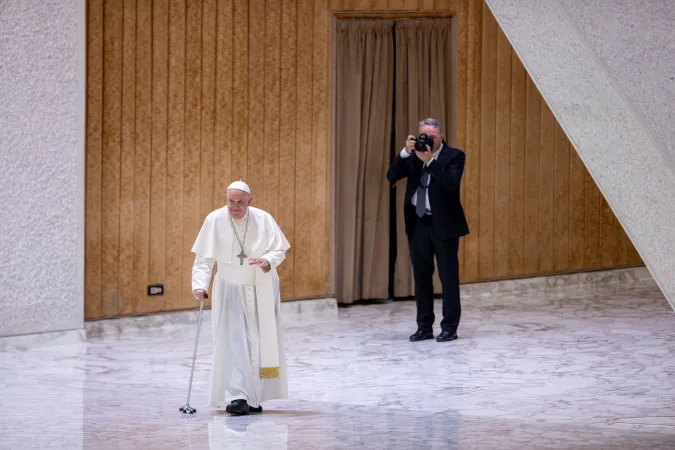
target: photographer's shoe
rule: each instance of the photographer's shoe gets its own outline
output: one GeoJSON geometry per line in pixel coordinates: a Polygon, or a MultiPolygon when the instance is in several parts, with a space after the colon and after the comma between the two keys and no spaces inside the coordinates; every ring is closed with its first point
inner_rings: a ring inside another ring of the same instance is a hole
{"type": "Polygon", "coordinates": [[[410,336],[409,341],[414,342],[432,339],[434,338],[433,331],[426,331],[418,329],[414,334],[410,336]]]}
{"type": "Polygon", "coordinates": [[[437,342],[447,342],[455,340],[458,338],[457,334],[446,331],[442,331],[439,335],[437,339],[437,342]]]}

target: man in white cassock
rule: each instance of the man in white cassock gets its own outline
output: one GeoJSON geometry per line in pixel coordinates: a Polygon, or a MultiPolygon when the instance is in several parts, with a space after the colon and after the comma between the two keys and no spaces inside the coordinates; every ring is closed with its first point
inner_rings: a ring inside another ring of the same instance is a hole
{"type": "Polygon", "coordinates": [[[287,386],[286,365],[281,326],[279,319],[280,307],[279,279],[276,269],[282,262],[290,245],[272,216],[263,210],[250,206],[253,198],[249,186],[240,180],[231,184],[227,190],[227,205],[210,213],[206,218],[191,251],[196,254],[192,272],[193,295],[200,301],[205,299],[215,264],[217,268],[213,282],[212,309],[213,359],[210,379],[210,406],[218,408],[225,406],[227,412],[233,415],[242,415],[262,412],[261,403],[267,400],[287,398],[287,386]]]}

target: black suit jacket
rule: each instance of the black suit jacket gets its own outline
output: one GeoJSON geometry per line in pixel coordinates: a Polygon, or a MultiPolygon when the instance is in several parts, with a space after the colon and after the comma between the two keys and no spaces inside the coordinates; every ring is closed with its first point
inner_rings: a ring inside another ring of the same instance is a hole
{"type": "MultiPolygon", "coordinates": [[[[460,199],[460,185],[465,163],[465,154],[460,150],[449,146],[443,141],[443,146],[436,160],[430,163],[427,169],[430,174],[428,193],[434,229],[440,239],[458,238],[469,234],[468,226],[460,199]]],[[[399,153],[392,162],[387,174],[388,180],[393,183],[407,177],[407,184],[404,203],[404,213],[406,234],[411,235],[416,221],[416,213],[411,201],[413,195],[419,186],[424,164],[415,154],[411,155],[407,158],[402,158],[399,153]]],[[[423,197],[417,201],[426,201],[423,197]]]]}

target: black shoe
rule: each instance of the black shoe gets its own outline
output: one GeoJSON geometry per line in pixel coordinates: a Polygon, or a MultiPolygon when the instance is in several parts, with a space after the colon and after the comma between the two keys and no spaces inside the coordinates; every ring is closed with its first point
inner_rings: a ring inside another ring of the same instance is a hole
{"type": "Polygon", "coordinates": [[[258,406],[257,408],[250,406],[249,407],[249,413],[252,414],[260,414],[264,411],[263,410],[262,406],[258,406]]]}
{"type": "Polygon", "coordinates": [[[442,331],[437,338],[437,342],[447,342],[455,340],[458,338],[457,334],[446,331],[442,331]]]}
{"type": "Polygon", "coordinates": [[[409,341],[414,342],[432,339],[434,338],[433,332],[431,331],[426,331],[418,329],[414,334],[410,336],[409,341]]]}
{"type": "Polygon", "coordinates": [[[226,408],[226,412],[232,415],[244,415],[249,414],[251,409],[246,400],[239,399],[231,402],[226,408]]]}

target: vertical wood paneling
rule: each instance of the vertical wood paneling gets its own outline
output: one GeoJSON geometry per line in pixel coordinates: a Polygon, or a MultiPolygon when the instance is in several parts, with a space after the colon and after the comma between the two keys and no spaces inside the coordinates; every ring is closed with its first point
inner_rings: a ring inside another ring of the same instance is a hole
{"type": "Polygon", "coordinates": [[[87,319],[194,307],[191,291],[192,245],[206,213],[225,204],[227,184],[242,178],[254,188],[255,205],[272,212],[293,246],[280,270],[282,299],[328,296],[329,247],[330,113],[329,10],[352,11],[454,11],[458,14],[457,144],[467,155],[461,195],[472,232],[460,244],[461,280],[468,281],[637,265],[642,261],[487,8],[481,0],[203,0],[127,0],[123,2],[88,0],[86,231],[86,288],[85,315],[87,319]],[[147,297],[149,283],[164,283],[165,297],[147,297]]]}
{"type": "MultiPolygon", "coordinates": [[[[201,116],[200,157],[200,219],[202,220],[212,211],[216,208],[214,201],[215,112],[216,52],[216,31],[217,9],[216,0],[203,0],[201,15],[201,54],[202,58],[201,91],[201,116]]],[[[181,302],[173,309],[180,308],[181,302]]],[[[214,285],[212,278],[210,288],[214,285]]],[[[217,272],[217,267],[213,270],[217,272]]]]}
{"type": "MultiPolygon", "coordinates": [[[[469,29],[468,16],[468,4],[469,0],[461,0],[458,13],[459,21],[458,39],[457,96],[457,146],[467,152],[467,76],[468,38],[469,29]]],[[[461,267],[466,267],[466,263],[464,259],[466,239],[460,240],[458,260],[461,267]]],[[[462,186],[460,199],[463,205],[466,205],[466,187],[462,186]]],[[[464,181],[467,175],[464,175],[464,181]]]]}
{"type": "Polygon", "coordinates": [[[482,19],[483,11],[481,3],[474,0],[468,0],[467,24],[468,22],[467,58],[466,62],[467,72],[466,149],[466,156],[464,184],[465,198],[464,202],[466,214],[471,233],[462,240],[464,244],[464,266],[460,274],[464,279],[473,280],[479,279],[479,241],[480,219],[480,178],[481,156],[480,152],[481,144],[481,96],[482,50],[482,19]]]}
{"type": "MultiPolygon", "coordinates": [[[[247,151],[243,150],[248,148],[248,112],[249,108],[248,81],[249,64],[248,57],[249,17],[247,0],[234,0],[234,9],[232,29],[233,35],[234,58],[232,62],[233,66],[233,100],[232,104],[233,116],[232,128],[233,142],[231,177],[233,181],[247,178],[247,151]]],[[[251,99],[255,101],[259,99],[251,99]]]]}
{"type": "Polygon", "coordinates": [[[601,217],[600,240],[599,258],[601,266],[607,266],[612,264],[614,260],[614,242],[615,222],[616,220],[606,199],[602,195],[600,210],[601,217]]]}
{"type": "MultiPolygon", "coordinates": [[[[297,0],[282,0],[281,19],[281,59],[280,82],[282,95],[280,101],[279,169],[279,203],[278,224],[288,237],[295,237],[296,195],[295,185],[296,173],[295,163],[298,158],[296,153],[297,123],[296,111],[297,95],[297,47],[298,43],[296,34],[297,24],[297,0]]],[[[295,297],[295,243],[294,241],[286,259],[279,269],[280,278],[286,281],[284,288],[284,294],[290,298],[295,297]]]]}
{"type": "Polygon", "coordinates": [[[494,182],[495,186],[494,203],[494,271],[493,276],[501,278],[509,275],[510,230],[509,212],[510,202],[511,116],[512,94],[512,49],[502,30],[497,28],[497,64],[496,117],[494,182]]]}
{"type": "Polygon", "coordinates": [[[150,182],[151,168],[150,161],[151,153],[152,93],[152,17],[151,1],[143,0],[137,0],[136,83],[135,169],[134,186],[135,197],[134,220],[134,303],[131,310],[135,313],[151,311],[147,306],[147,297],[145,287],[148,282],[148,277],[150,254],[150,182]]]}
{"type": "Polygon", "coordinates": [[[585,249],[584,255],[585,261],[585,266],[589,268],[596,268],[600,266],[599,247],[600,249],[600,212],[601,198],[600,193],[588,171],[585,171],[585,227],[584,231],[585,249]]]}
{"type": "Polygon", "coordinates": [[[232,26],[233,0],[218,0],[217,9],[216,81],[215,128],[214,183],[214,201],[216,206],[226,204],[226,189],[231,181],[231,166],[233,147],[232,113],[233,109],[233,43],[232,26]]]}
{"type": "Polygon", "coordinates": [[[570,170],[569,142],[560,126],[556,121],[554,136],[555,140],[554,187],[554,271],[561,271],[567,270],[569,263],[569,227],[570,205],[570,192],[569,181],[570,177],[569,168],[570,170]]]}
{"type": "Polygon", "coordinates": [[[570,215],[569,267],[569,269],[576,270],[581,270],[584,266],[584,241],[585,219],[585,169],[582,161],[572,146],[570,146],[570,201],[569,205],[570,215]]]}
{"type": "Polygon", "coordinates": [[[103,315],[114,315],[121,311],[121,303],[119,299],[119,265],[120,179],[122,113],[123,11],[121,2],[106,0],[104,4],[104,14],[106,18],[103,30],[104,69],[103,74],[103,102],[102,191],[101,199],[102,207],[102,268],[101,298],[103,315]]]}
{"type": "Polygon", "coordinates": [[[554,220],[555,210],[554,206],[555,170],[555,118],[542,98],[541,106],[540,164],[539,169],[540,184],[539,211],[539,271],[550,274],[554,269],[554,220]]]}
{"type": "Polygon", "coordinates": [[[282,0],[267,0],[265,15],[265,40],[264,44],[265,54],[264,113],[264,131],[262,140],[264,151],[262,162],[263,167],[262,188],[266,210],[275,218],[279,216],[279,189],[280,185],[279,174],[279,148],[281,136],[280,131],[280,103],[281,99],[280,82],[281,23],[281,14],[282,0]]]}
{"type": "MultiPolygon", "coordinates": [[[[149,284],[162,284],[166,278],[167,214],[166,202],[167,184],[167,148],[168,126],[168,63],[169,43],[168,39],[169,17],[169,11],[164,3],[153,1],[152,7],[152,120],[150,189],[151,187],[150,210],[150,245],[149,284]]],[[[164,308],[164,298],[157,296],[147,298],[145,302],[147,310],[154,311],[164,308]]]]}
{"type": "Polygon", "coordinates": [[[478,228],[479,250],[479,277],[487,279],[494,277],[494,229],[495,181],[496,107],[497,69],[497,33],[498,29],[496,21],[489,11],[487,6],[484,2],[482,15],[483,25],[482,53],[481,92],[481,128],[479,201],[480,213],[478,228]]]}
{"type": "Polygon", "coordinates": [[[295,212],[294,237],[295,281],[294,286],[295,297],[302,298],[309,296],[310,292],[311,269],[310,265],[311,251],[311,223],[310,218],[315,213],[311,210],[312,154],[313,98],[312,85],[314,65],[313,64],[314,12],[312,0],[298,0],[297,7],[297,66],[296,139],[295,182],[295,212]]]}
{"type": "Polygon", "coordinates": [[[309,259],[311,271],[310,280],[310,292],[326,292],[328,288],[329,268],[327,255],[329,254],[329,178],[328,166],[329,158],[329,110],[330,106],[329,77],[321,75],[325,73],[325,69],[330,63],[328,56],[328,27],[327,0],[314,0],[313,29],[313,55],[312,114],[313,118],[312,133],[312,153],[311,206],[310,255],[309,259]]]}
{"type": "Polygon", "coordinates": [[[265,20],[265,0],[250,0],[248,3],[249,7],[248,60],[248,102],[246,106],[249,110],[248,121],[247,171],[246,179],[253,192],[257,193],[257,205],[264,209],[268,208],[267,201],[265,194],[263,177],[264,173],[264,155],[266,150],[264,146],[265,106],[265,20]]]}
{"type": "Polygon", "coordinates": [[[532,80],[528,76],[526,90],[526,104],[525,169],[524,175],[525,183],[524,228],[523,247],[524,262],[523,273],[533,274],[539,271],[539,207],[541,194],[540,171],[541,112],[541,97],[532,80]]]}
{"type": "Polygon", "coordinates": [[[134,131],[135,125],[136,27],[136,0],[126,0],[124,3],[123,46],[122,120],[121,153],[120,194],[120,225],[119,248],[119,288],[121,304],[120,314],[127,314],[132,313],[134,285],[134,211],[135,139],[134,131]]]}
{"type": "Polygon", "coordinates": [[[102,316],[101,307],[101,268],[102,252],[101,229],[102,198],[101,194],[102,172],[102,143],[103,81],[103,25],[104,21],[103,0],[88,0],[87,5],[87,81],[86,94],[87,98],[86,143],[86,169],[85,240],[86,244],[85,259],[85,317],[98,317],[102,316]]]}
{"type": "Polygon", "coordinates": [[[211,185],[205,185],[201,177],[201,148],[202,72],[202,3],[197,1],[188,0],[186,11],[186,59],[185,82],[186,86],[185,111],[185,142],[183,174],[184,178],[183,191],[183,281],[184,297],[189,298],[191,289],[191,268],[194,261],[194,256],[190,251],[204,218],[201,213],[201,192],[206,189],[210,189],[211,185]]]}
{"type": "Polygon", "coordinates": [[[509,276],[518,276],[524,273],[524,230],[525,226],[524,209],[528,193],[525,189],[525,161],[526,139],[527,109],[527,75],[524,67],[516,54],[512,51],[512,76],[511,112],[510,116],[511,122],[510,162],[509,209],[509,276]]]}
{"type": "Polygon", "coordinates": [[[183,260],[184,256],[183,235],[183,199],[185,136],[185,89],[186,55],[185,51],[186,43],[186,0],[172,0],[170,4],[169,53],[168,129],[167,170],[167,214],[169,215],[167,219],[165,309],[172,309],[176,303],[181,303],[184,299],[183,285],[184,271],[183,260]]]}
{"type": "Polygon", "coordinates": [[[216,0],[203,0],[202,7],[202,52],[201,115],[201,130],[200,181],[202,188],[200,193],[201,209],[199,217],[203,218],[215,208],[214,199],[214,172],[215,122],[216,45],[216,23],[217,15],[216,0]]]}

